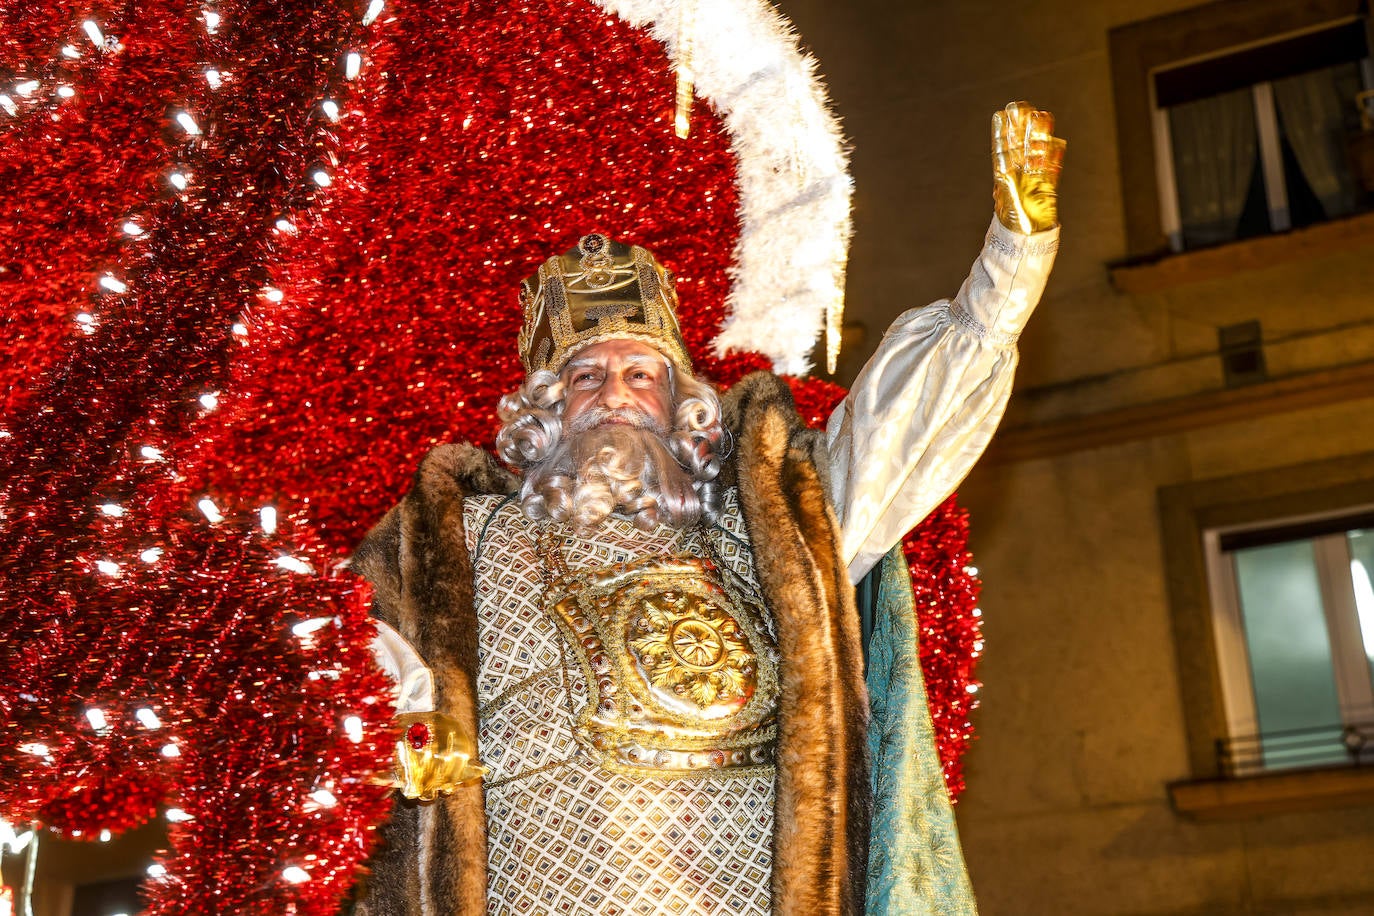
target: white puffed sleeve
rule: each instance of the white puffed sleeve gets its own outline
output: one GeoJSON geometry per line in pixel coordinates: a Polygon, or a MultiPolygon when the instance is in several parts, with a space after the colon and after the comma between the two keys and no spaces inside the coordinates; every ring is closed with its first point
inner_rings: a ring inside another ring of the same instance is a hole
{"type": "Polygon", "coordinates": [[[852,582],[858,582],[894,544],[954,490],[986,447],[1005,410],[1017,361],[1016,340],[1043,291],[1058,245],[1058,228],[1027,237],[1006,228],[994,218],[982,251],[955,299],[908,311],[897,318],[827,425],[833,502],[841,524],[843,553],[852,582]]]}
{"type": "Polygon", "coordinates": [[[434,694],[433,675],[412,646],[393,628],[381,621],[376,621],[377,634],[371,646],[377,663],[397,686],[396,713],[427,712],[434,710],[434,694]]]}

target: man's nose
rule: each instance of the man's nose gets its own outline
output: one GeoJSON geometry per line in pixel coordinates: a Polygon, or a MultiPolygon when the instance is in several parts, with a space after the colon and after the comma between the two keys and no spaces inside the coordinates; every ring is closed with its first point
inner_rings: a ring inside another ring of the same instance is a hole
{"type": "Polygon", "coordinates": [[[600,400],[605,407],[612,410],[635,405],[634,399],[630,388],[623,379],[616,376],[610,376],[603,384],[600,400]]]}

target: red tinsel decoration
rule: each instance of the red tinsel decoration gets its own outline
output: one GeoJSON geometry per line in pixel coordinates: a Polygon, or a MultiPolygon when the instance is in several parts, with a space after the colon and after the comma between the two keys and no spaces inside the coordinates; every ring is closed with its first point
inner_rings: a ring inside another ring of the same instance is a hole
{"type": "MultiPolygon", "coordinates": [[[[678,276],[684,330],[702,373],[726,385],[767,362],[755,353],[713,359],[708,343],[722,319],[738,211],[733,152],[718,117],[698,104],[689,140],[672,135],[673,73],[661,45],[587,2],[392,4],[366,28],[354,3],[233,0],[202,9],[160,1],[99,7],[0,0],[0,77],[35,85],[0,122],[0,350],[0,671],[0,814],[86,835],[141,823],[162,799],[179,810],[163,877],[149,884],[151,912],[331,913],[368,850],[385,801],[366,781],[388,758],[384,687],[365,655],[370,635],[356,585],[279,566],[284,555],[326,571],[399,496],[422,453],[441,440],[491,441],[496,400],[518,383],[516,282],[593,228],[649,246],[678,276]],[[251,514],[269,502],[282,512],[281,531],[267,535],[251,514]],[[227,518],[214,525],[192,507],[204,497],[227,518]],[[314,617],[335,621],[301,637],[290,628],[314,617]],[[348,79],[348,53],[359,53],[357,78],[348,79]]],[[[909,539],[933,713],[951,792],[960,788],[977,628],[963,514],[949,503],[909,539]]],[[[821,425],[844,390],[816,381],[792,381],[806,420],[821,425]]]]}

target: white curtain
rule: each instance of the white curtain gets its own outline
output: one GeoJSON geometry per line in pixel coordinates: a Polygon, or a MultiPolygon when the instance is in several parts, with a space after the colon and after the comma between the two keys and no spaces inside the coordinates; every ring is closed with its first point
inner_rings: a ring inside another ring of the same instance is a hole
{"type": "Polygon", "coordinates": [[[1311,72],[1273,82],[1273,93],[1283,129],[1307,182],[1320,202],[1328,218],[1351,213],[1355,208],[1357,190],[1346,159],[1344,121],[1357,116],[1353,104],[1352,77],[1354,89],[1358,89],[1358,73],[1352,65],[1311,72]]]}
{"type": "Polygon", "coordinates": [[[1181,220],[1186,245],[1190,247],[1227,241],[1235,238],[1257,162],[1256,153],[1257,143],[1252,91],[1247,88],[1182,104],[1169,109],[1170,126],[1181,220]]]}

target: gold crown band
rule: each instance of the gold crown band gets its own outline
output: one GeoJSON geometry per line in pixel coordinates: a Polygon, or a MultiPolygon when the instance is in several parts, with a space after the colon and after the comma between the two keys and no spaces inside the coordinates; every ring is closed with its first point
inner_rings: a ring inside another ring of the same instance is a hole
{"type": "Polygon", "coordinates": [[[525,319],[519,339],[519,352],[527,373],[543,370],[559,372],[576,353],[595,344],[620,337],[639,340],[661,351],[679,370],[691,374],[692,366],[677,320],[677,299],[672,276],[647,249],[616,242],[599,233],[583,236],[577,247],[545,261],[535,275],[523,281],[520,295],[525,319]]]}

